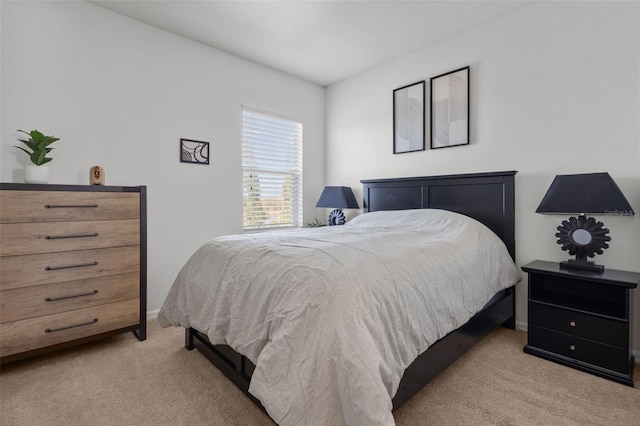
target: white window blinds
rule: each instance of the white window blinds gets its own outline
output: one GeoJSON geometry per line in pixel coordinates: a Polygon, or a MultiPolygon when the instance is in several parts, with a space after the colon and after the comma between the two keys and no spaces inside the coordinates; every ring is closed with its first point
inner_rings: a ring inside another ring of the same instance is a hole
{"type": "Polygon", "coordinates": [[[243,167],[243,230],[249,230],[286,227],[302,227],[302,124],[257,110],[243,107],[242,163],[243,167]]]}

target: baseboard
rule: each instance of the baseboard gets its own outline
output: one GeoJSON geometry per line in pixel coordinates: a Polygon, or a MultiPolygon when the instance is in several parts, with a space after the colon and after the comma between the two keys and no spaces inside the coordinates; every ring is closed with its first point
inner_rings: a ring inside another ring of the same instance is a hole
{"type": "Polygon", "coordinates": [[[528,330],[528,323],[526,322],[520,321],[516,321],[516,329],[522,331],[527,332],[528,330]]]}
{"type": "Polygon", "coordinates": [[[155,309],[157,310],[149,311],[147,313],[147,320],[151,320],[156,318],[160,310],[161,309],[155,309]]]}

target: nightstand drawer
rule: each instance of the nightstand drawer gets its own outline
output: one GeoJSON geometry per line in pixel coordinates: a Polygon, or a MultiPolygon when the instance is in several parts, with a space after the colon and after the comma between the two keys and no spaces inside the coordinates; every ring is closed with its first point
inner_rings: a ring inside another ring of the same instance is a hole
{"type": "Polygon", "coordinates": [[[594,342],[589,340],[545,329],[530,325],[528,329],[528,342],[529,346],[541,349],[569,358],[618,372],[624,374],[629,374],[630,363],[628,350],[594,342]]]}
{"type": "Polygon", "coordinates": [[[136,246],[124,247],[31,255],[0,257],[0,268],[2,272],[0,279],[0,289],[4,290],[67,281],[114,275],[131,272],[138,272],[140,268],[140,247],[136,246]]]}
{"type": "Polygon", "coordinates": [[[81,280],[4,290],[0,292],[0,323],[15,321],[44,316],[119,301],[140,298],[140,274],[135,272],[126,274],[81,280]]]}
{"type": "Polygon", "coordinates": [[[89,221],[46,223],[16,223],[0,225],[0,256],[7,256],[46,253],[101,248],[135,245],[139,245],[140,241],[139,231],[140,227],[140,219],[129,219],[127,220],[89,221]]]}
{"type": "Polygon", "coordinates": [[[530,301],[529,306],[529,325],[537,326],[598,342],[622,348],[628,348],[629,342],[629,324],[625,321],[605,318],[598,316],[581,313],[566,309],[546,305],[530,301]]]}
{"type": "Polygon", "coordinates": [[[0,325],[0,356],[6,356],[73,340],[138,324],[140,312],[140,302],[138,298],[125,301],[118,302],[41,317],[6,323],[0,325]]]}
{"type": "Polygon", "coordinates": [[[5,223],[38,222],[90,220],[119,219],[135,219],[140,217],[140,198],[139,193],[106,192],[52,191],[26,191],[14,190],[0,192],[0,222],[5,223]]]}

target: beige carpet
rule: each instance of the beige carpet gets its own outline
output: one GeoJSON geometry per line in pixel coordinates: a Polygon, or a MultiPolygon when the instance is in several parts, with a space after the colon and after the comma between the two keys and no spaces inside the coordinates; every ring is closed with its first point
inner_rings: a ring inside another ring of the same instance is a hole
{"type": "MultiPolygon", "coordinates": [[[[83,346],[2,366],[0,377],[0,422],[2,426],[21,425],[269,425],[274,424],[200,354],[183,348],[183,329],[160,329],[155,320],[149,323],[148,340],[139,343],[131,333],[83,346]]],[[[640,425],[640,390],[621,385],[522,353],[526,333],[499,328],[454,364],[398,411],[395,415],[397,425],[640,425]]],[[[640,368],[636,368],[635,380],[640,385],[640,368]]]]}

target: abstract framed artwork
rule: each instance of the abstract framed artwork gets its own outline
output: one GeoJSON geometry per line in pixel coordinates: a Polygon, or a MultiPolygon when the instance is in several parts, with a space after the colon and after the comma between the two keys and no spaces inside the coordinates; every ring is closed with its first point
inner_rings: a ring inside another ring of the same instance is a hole
{"type": "Polygon", "coordinates": [[[425,80],[393,90],[393,154],[425,150],[425,127],[424,123],[425,115],[425,80]]]}
{"type": "Polygon", "coordinates": [[[469,144],[469,78],[470,68],[468,66],[431,78],[430,82],[431,128],[430,149],[436,149],[469,144]]]}
{"type": "Polygon", "coordinates": [[[209,164],[209,142],[205,142],[181,138],[180,141],[180,162],[196,164],[209,164]]]}

